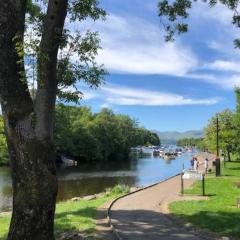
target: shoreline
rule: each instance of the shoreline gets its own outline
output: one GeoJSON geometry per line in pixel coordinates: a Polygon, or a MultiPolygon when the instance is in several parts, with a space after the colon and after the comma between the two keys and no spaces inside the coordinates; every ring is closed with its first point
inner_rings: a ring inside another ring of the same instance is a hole
{"type": "MultiPolygon", "coordinates": [[[[131,191],[141,189],[156,184],[176,175],[180,172],[182,168],[181,164],[173,162],[176,160],[172,160],[171,165],[171,170],[168,172],[160,169],[160,173],[154,172],[151,178],[146,177],[142,177],[138,181],[138,173],[132,172],[130,169],[130,173],[123,171],[117,172],[117,176],[112,170],[109,174],[109,177],[107,181],[112,182],[109,186],[104,186],[104,179],[99,189],[95,189],[92,191],[90,187],[88,191],[85,189],[73,192],[73,194],[65,194],[61,195],[57,202],[57,203],[67,201],[75,197],[82,197],[99,193],[104,192],[105,188],[112,188],[119,183],[115,179],[119,177],[124,180],[119,182],[125,182],[126,185],[130,187],[131,191]],[[129,173],[131,178],[137,179],[133,181],[125,180],[129,178],[129,173]],[[111,177],[115,178],[112,181],[111,177]]],[[[0,212],[11,211],[11,195],[6,196],[1,194],[2,200],[3,198],[2,205],[0,212]]],[[[73,177],[70,176],[66,181],[62,181],[61,176],[59,179],[60,184],[66,185],[68,180],[73,181],[71,180],[83,182],[86,181],[85,178],[78,179],[75,173],[73,173],[73,177]]],[[[9,184],[6,186],[11,188],[10,178],[11,176],[9,175],[10,169],[8,166],[1,167],[3,170],[3,174],[7,174],[9,179],[8,180],[9,184]]],[[[185,166],[188,166],[188,158],[190,161],[190,155],[186,154],[185,160],[185,166]]],[[[158,158],[153,160],[152,159],[152,164],[155,164],[154,161],[156,160],[156,165],[160,163],[157,163],[164,160],[158,158]]],[[[95,173],[94,177],[97,176],[104,177],[107,174],[98,173],[97,175],[95,173]]],[[[89,173],[89,178],[87,179],[91,179],[91,173],[89,173]]],[[[183,161],[182,159],[178,161],[183,161]]],[[[166,163],[161,164],[165,165],[166,163]]]]}

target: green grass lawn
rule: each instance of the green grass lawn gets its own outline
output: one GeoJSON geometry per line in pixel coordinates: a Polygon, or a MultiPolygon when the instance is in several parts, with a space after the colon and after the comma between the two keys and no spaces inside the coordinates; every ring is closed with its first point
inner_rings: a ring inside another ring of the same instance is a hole
{"type": "MultiPolygon", "coordinates": [[[[88,234],[93,234],[95,230],[95,222],[94,218],[98,207],[99,207],[106,202],[110,200],[118,197],[128,192],[128,187],[117,186],[107,192],[104,196],[95,200],[88,201],[86,200],[82,200],[75,202],[69,201],[58,203],[56,207],[55,222],[55,232],[56,236],[63,232],[71,230],[76,230],[83,231],[88,234]]],[[[0,240],[6,240],[6,235],[8,231],[10,220],[10,216],[0,216],[0,240]]]]}
{"type": "MultiPolygon", "coordinates": [[[[206,180],[206,194],[209,195],[209,200],[195,201],[185,201],[175,202],[170,205],[170,210],[173,214],[187,222],[200,227],[207,229],[225,236],[232,236],[240,240],[240,209],[237,208],[236,203],[236,199],[240,194],[240,189],[236,185],[238,182],[240,187],[240,163],[235,162],[233,163],[226,163],[224,168],[222,165],[222,173],[221,177],[215,177],[214,174],[209,174],[206,180]]],[[[192,188],[185,191],[186,194],[191,194],[201,195],[201,182],[197,181],[192,188]]]]}

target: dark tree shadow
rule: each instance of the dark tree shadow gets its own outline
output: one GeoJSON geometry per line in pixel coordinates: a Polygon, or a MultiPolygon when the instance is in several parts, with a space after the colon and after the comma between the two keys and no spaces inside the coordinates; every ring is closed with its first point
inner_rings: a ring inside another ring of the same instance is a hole
{"type": "Polygon", "coordinates": [[[7,234],[6,234],[2,237],[0,237],[0,240],[6,240],[7,238],[7,234]]]}
{"type": "Polygon", "coordinates": [[[207,236],[211,239],[219,239],[219,235],[226,236],[231,236],[231,239],[240,239],[240,230],[239,226],[240,220],[240,213],[216,212],[207,212],[203,211],[189,216],[186,214],[177,215],[160,213],[151,211],[135,210],[131,211],[113,210],[111,212],[112,222],[122,239],[142,240],[147,239],[155,240],[159,239],[168,240],[198,240],[203,239],[207,236]],[[190,225],[185,223],[192,223],[190,225]]]}
{"type": "MultiPolygon", "coordinates": [[[[69,218],[69,215],[76,216],[86,217],[86,221],[88,221],[87,218],[95,219],[94,218],[94,217],[96,213],[96,208],[94,207],[87,207],[89,208],[80,209],[58,213],[55,214],[55,234],[57,237],[60,233],[71,231],[82,232],[84,231],[78,231],[80,230],[75,227],[76,222],[75,224],[72,223],[72,219],[69,218]]],[[[94,228],[90,227],[86,229],[85,228],[84,233],[89,234],[93,233],[95,230],[94,228]]]]}

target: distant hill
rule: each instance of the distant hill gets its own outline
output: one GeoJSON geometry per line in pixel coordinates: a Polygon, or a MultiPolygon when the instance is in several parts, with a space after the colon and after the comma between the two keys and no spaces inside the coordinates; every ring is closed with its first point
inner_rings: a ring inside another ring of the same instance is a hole
{"type": "Polygon", "coordinates": [[[154,132],[158,135],[161,140],[162,143],[165,144],[175,144],[177,140],[181,139],[182,138],[199,138],[203,137],[203,131],[199,130],[191,130],[189,131],[184,132],[172,131],[161,132],[157,131],[152,131],[154,132]]]}

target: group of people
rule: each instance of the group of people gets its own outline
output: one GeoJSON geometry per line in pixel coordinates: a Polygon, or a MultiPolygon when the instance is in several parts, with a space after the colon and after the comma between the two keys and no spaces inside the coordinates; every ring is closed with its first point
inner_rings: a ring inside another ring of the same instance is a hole
{"type": "MultiPolygon", "coordinates": [[[[197,157],[195,156],[194,155],[190,161],[191,165],[191,169],[197,171],[198,171],[199,166],[199,162],[197,157]]],[[[208,158],[205,158],[204,163],[205,174],[207,174],[208,170],[208,158]]]]}

